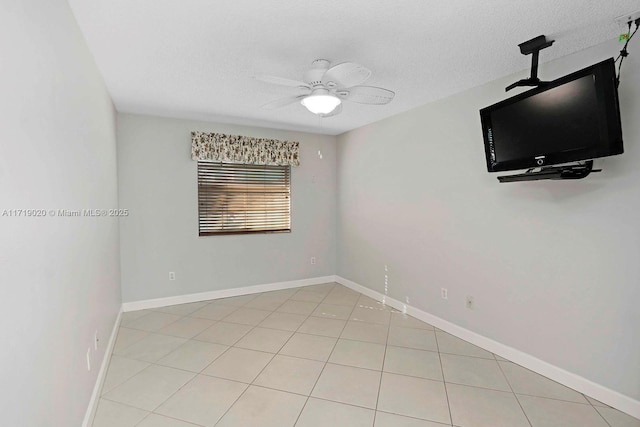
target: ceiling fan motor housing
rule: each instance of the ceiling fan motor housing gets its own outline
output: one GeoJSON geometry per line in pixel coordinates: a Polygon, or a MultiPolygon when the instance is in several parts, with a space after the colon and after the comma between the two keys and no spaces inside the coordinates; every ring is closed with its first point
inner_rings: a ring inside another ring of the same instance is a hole
{"type": "Polygon", "coordinates": [[[311,67],[304,75],[304,81],[313,87],[316,86],[322,86],[322,78],[327,70],[329,69],[330,61],[323,59],[318,59],[312,62],[311,67]]]}

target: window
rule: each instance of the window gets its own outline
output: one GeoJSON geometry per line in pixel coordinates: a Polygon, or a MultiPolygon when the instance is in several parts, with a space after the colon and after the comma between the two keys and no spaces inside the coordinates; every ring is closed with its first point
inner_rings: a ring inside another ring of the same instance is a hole
{"type": "Polygon", "coordinates": [[[228,164],[200,160],[198,164],[198,192],[199,236],[226,234],[245,233],[290,232],[290,166],[247,165],[241,164],[228,164]]]}

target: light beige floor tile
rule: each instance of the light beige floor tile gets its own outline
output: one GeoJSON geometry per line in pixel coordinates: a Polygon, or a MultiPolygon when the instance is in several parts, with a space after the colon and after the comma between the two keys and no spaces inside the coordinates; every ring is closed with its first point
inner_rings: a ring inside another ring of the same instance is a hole
{"type": "Polygon", "coordinates": [[[450,384],[446,385],[454,425],[458,426],[491,427],[529,427],[529,423],[513,393],[497,391],[473,387],[450,384]]]}
{"type": "Polygon", "coordinates": [[[335,282],[329,282],[325,283],[314,285],[305,286],[299,289],[314,291],[315,292],[319,292],[328,293],[337,287],[341,287],[343,286],[335,282]]]}
{"type": "Polygon", "coordinates": [[[444,353],[461,355],[485,358],[495,360],[493,354],[479,347],[458,338],[445,332],[440,332],[436,331],[436,336],[440,353],[444,353]]]}
{"type": "Polygon", "coordinates": [[[151,334],[134,344],[114,353],[114,354],[125,357],[150,362],[155,362],[177,348],[184,343],[187,339],[158,334],[151,334]]]}
{"type": "Polygon", "coordinates": [[[217,427],[293,427],[305,403],[307,398],[299,395],[254,386],[250,386],[248,390],[243,394],[216,426],[217,427]]]}
{"type": "Polygon", "coordinates": [[[214,426],[224,414],[245,390],[248,386],[242,383],[228,380],[198,375],[178,391],[153,412],[204,426],[214,426]]]}
{"type": "Polygon", "coordinates": [[[269,328],[291,331],[296,331],[300,326],[308,317],[305,315],[292,314],[288,313],[275,312],[271,314],[260,323],[259,326],[269,328]]]}
{"type": "Polygon", "coordinates": [[[271,360],[274,354],[251,350],[236,348],[231,348],[219,357],[205,369],[201,372],[203,374],[246,383],[251,383],[271,360]]]}
{"type": "Polygon", "coordinates": [[[325,427],[329,426],[360,427],[372,427],[375,413],[373,410],[314,398],[310,398],[303,410],[295,427],[325,427]]]}
{"type": "Polygon", "coordinates": [[[449,427],[451,424],[445,424],[413,418],[377,411],[374,426],[377,427],[449,427]]]}
{"type": "Polygon", "coordinates": [[[391,327],[399,327],[414,328],[421,329],[434,330],[434,327],[411,316],[403,313],[398,312],[394,312],[391,316],[391,327]]]}
{"type": "Polygon", "coordinates": [[[355,307],[356,304],[359,298],[359,294],[351,293],[346,293],[331,291],[325,298],[322,302],[328,304],[343,305],[351,307],[355,307]]]}
{"type": "Polygon", "coordinates": [[[374,299],[368,296],[364,295],[360,295],[358,300],[357,302],[357,306],[360,307],[378,308],[378,305],[381,305],[381,302],[374,299]]]}
{"type": "Polygon", "coordinates": [[[612,427],[640,427],[640,419],[635,418],[622,412],[612,408],[603,406],[597,406],[595,408],[608,423],[612,427]]]}
{"type": "Polygon", "coordinates": [[[152,309],[156,311],[183,316],[187,316],[192,313],[208,304],[205,300],[201,302],[198,302],[182,304],[174,305],[152,309]]]}
{"type": "Polygon", "coordinates": [[[189,339],[195,336],[211,326],[215,323],[215,321],[203,318],[189,317],[183,317],[175,322],[159,330],[158,333],[168,335],[189,339]]]}
{"type": "Polygon", "coordinates": [[[310,302],[315,303],[319,303],[324,300],[328,292],[324,293],[305,290],[303,289],[299,291],[290,298],[291,300],[300,301],[310,302]]]}
{"type": "Polygon", "coordinates": [[[518,399],[532,425],[536,427],[609,427],[607,423],[592,405],[543,398],[530,396],[518,395],[518,399]]]}
{"type": "Polygon", "coordinates": [[[131,427],[136,426],[138,422],[144,418],[148,413],[147,411],[124,405],[104,399],[100,399],[93,422],[92,427],[131,427]]]}
{"type": "Polygon", "coordinates": [[[413,376],[435,380],[443,381],[443,377],[440,358],[437,352],[434,352],[401,347],[387,346],[384,364],[384,371],[392,373],[413,376]]]}
{"type": "Polygon", "coordinates": [[[276,355],[255,380],[253,384],[266,387],[299,394],[308,395],[310,394],[324,366],[323,362],[280,355],[276,355]]]}
{"type": "Polygon", "coordinates": [[[359,321],[376,324],[389,325],[391,313],[389,311],[377,308],[361,307],[356,306],[353,310],[350,316],[350,320],[359,321]]]}
{"type": "Polygon", "coordinates": [[[380,372],[352,367],[332,364],[328,363],[325,367],[311,395],[316,397],[348,404],[375,409],[380,381],[380,372]]]}
{"type": "Polygon", "coordinates": [[[497,362],[498,361],[473,357],[445,354],[441,354],[441,359],[445,382],[487,388],[495,390],[511,392],[511,390],[497,362]]]}
{"type": "Polygon", "coordinates": [[[285,299],[290,299],[293,295],[297,293],[300,288],[292,288],[288,289],[284,289],[273,291],[268,292],[262,295],[267,295],[271,297],[281,297],[285,299]]]}
{"type": "Polygon", "coordinates": [[[259,324],[261,322],[268,316],[272,313],[270,311],[248,308],[240,308],[224,318],[223,321],[231,323],[235,323],[254,326],[259,324]]]}
{"type": "Polygon", "coordinates": [[[236,311],[239,308],[235,306],[221,305],[213,303],[210,303],[188,315],[191,317],[203,318],[211,320],[220,320],[236,311]]]}
{"type": "Polygon", "coordinates": [[[152,313],[152,310],[138,310],[136,311],[124,312],[121,317],[121,326],[126,326],[127,324],[132,322],[138,319],[151,313],[152,313]]]}
{"type": "Polygon", "coordinates": [[[106,393],[141,371],[150,365],[149,363],[133,359],[126,358],[115,355],[112,355],[109,364],[108,370],[103,384],[101,393],[104,394],[106,393]]]}
{"type": "Polygon", "coordinates": [[[124,404],[149,411],[153,410],[195,376],[195,374],[171,368],[152,365],[134,376],[109,392],[105,394],[104,398],[124,404]]]}
{"type": "Polygon", "coordinates": [[[438,347],[436,343],[435,332],[430,330],[426,330],[413,328],[391,327],[389,330],[388,344],[394,346],[411,348],[423,350],[438,351],[438,347]]]}
{"type": "Polygon", "coordinates": [[[340,320],[348,320],[351,314],[352,308],[344,305],[326,304],[321,303],[314,311],[311,316],[321,317],[340,320]]]}
{"type": "Polygon", "coordinates": [[[388,328],[386,325],[376,324],[369,324],[364,322],[352,321],[348,321],[340,337],[346,339],[347,339],[385,344],[387,340],[388,328]]]}
{"type": "Polygon", "coordinates": [[[288,313],[294,314],[309,315],[317,308],[318,304],[314,302],[302,301],[288,300],[283,304],[275,311],[279,312],[288,313]]]}
{"type": "Polygon", "coordinates": [[[250,294],[248,295],[243,295],[232,297],[216,299],[211,301],[212,304],[221,305],[240,307],[245,305],[256,298],[262,294],[250,294]]]}
{"type": "Polygon", "coordinates": [[[285,355],[321,361],[327,361],[337,341],[336,338],[304,334],[299,333],[295,333],[278,353],[285,355]]]}
{"type": "Polygon", "coordinates": [[[330,357],[329,362],[337,364],[345,365],[375,370],[382,370],[382,368],[385,352],[385,346],[381,344],[364,342],[351,340],[339,339],[330,357]]]}
{"type": "Polygon", "coordinates": [[[378,402],[378,410],[443,423],[450,423],[449,409],[445,389],[442,382],[425,379],[387,373],[383,373],[378,402]]]}
{"type": "Polygon", "coordinates": [[[510,362],[499,362],[500,366],[513,390],[515,393],[571,401],[578,403],[586,403],[588,402],[582,394],[578,392],[538,374],[520,366],[510,362]]]}
{"type": "Polygon", "coordinates": [[[391,306],[387,305],[382,302],[369,297],[364,295],[361,295],[356,303],[356,307],[373,309],[376,310],[387,311],[391,312],[395,311],[391,306]]]}
{"type": "Polygon", "coordinates": [[[121,326],[118,331],[117,337],[114,346],[114,352],[119,351],[129,346],[138,342],[150,334],[149,332],[126,328],[121,326]]]}
{"type": "Polygon", "coordinates": [[[585,395],[583,396],[594,406],[605,407],[609,407],[609,406],[595,399],[585,395]]]}
{"type": "Polygon", "coordinates": [[[298,332],[302,333],[334,337],[339,337],[343,330],[346,324],[346,321],[326,318],[314,317],[310,317],[299,327],[298,332]]]}
{"type": "Polygon", "coordinates": [[[245,305],[243,306],[246,308],[252,308],[270,311],[274,311],[280,306],[287,300],[286,296],[275,295],[271,295],[271,293],[267,293],[260,296],[254,299],[245,305]]]}
{"type": "Polygon", "coordinates": [[[234,345],[237,347],[273,353],[277,353],[291,336],[294,332],[266,328],[256,327],[247,334],[234,345]]]}
{"type": "Polygon", "coordinates": [[[233,345],[251,330],[254,327],[247,325],[243,325],[232,323],[218,322],[194,337],[194,339],[204,341],[226,345],[233,345]]]}
{"type": "Polygon", "coordinates": [[[128,328],[148,331],[153,332],[157,331],[168,325],[173,323],[181,318],[181,316],[166,313],[156,312],[151,312],[151,313],[127,324],[128,328]]]}
{"type": "Polygon", "coordinates": [[[179,420],[152,413],[151,412],[141,423],[136,425],[136,427],[200,427],[194,424],[179,420]]]}
{"type": "Polygon", "coordinates": [[[202,371],[206,367],[229,348],[228,346],[201,341],[189,340],[175,350],[156,362],[158,365],[167,366],[197,373],[202,371]]]}

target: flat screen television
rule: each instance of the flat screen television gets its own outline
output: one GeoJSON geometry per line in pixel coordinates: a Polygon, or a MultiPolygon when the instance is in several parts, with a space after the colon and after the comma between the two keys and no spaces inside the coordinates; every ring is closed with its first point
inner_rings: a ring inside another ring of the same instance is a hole
{"type": "Polygon", "coordinates": [[[493,172],[532,168],[609,156],[623,153],[623,145],[618,96],[616,85],[615,66],[613,58],[601,62],[480,110],[484,140],[487,170],[493,172]]]}

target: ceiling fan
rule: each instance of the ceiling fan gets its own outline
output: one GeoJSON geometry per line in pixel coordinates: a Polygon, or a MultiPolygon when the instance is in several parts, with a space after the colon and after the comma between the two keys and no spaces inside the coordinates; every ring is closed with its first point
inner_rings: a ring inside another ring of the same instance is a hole
{"type": "Polygon", "coordinates": [[[299,101],[311,112],[322,117],[330,117],[339,114],[342,110],[342,101],[349,101],[364,104],[381,105],[389,103],[394,97],[395,93],[389,90],[376,87],[359,85],[370,77],[371,71],[363,66],[355,63],[346,62],[330,67],[329,60],[319,59],[312,62],[310,69],[305,73],[302,81],[266,75],[257,75],[256,79],[267,83],[300,88],[301,94],[284,98],[265,104],[261,108],[270,110],[280,108],[299,101]]]}

